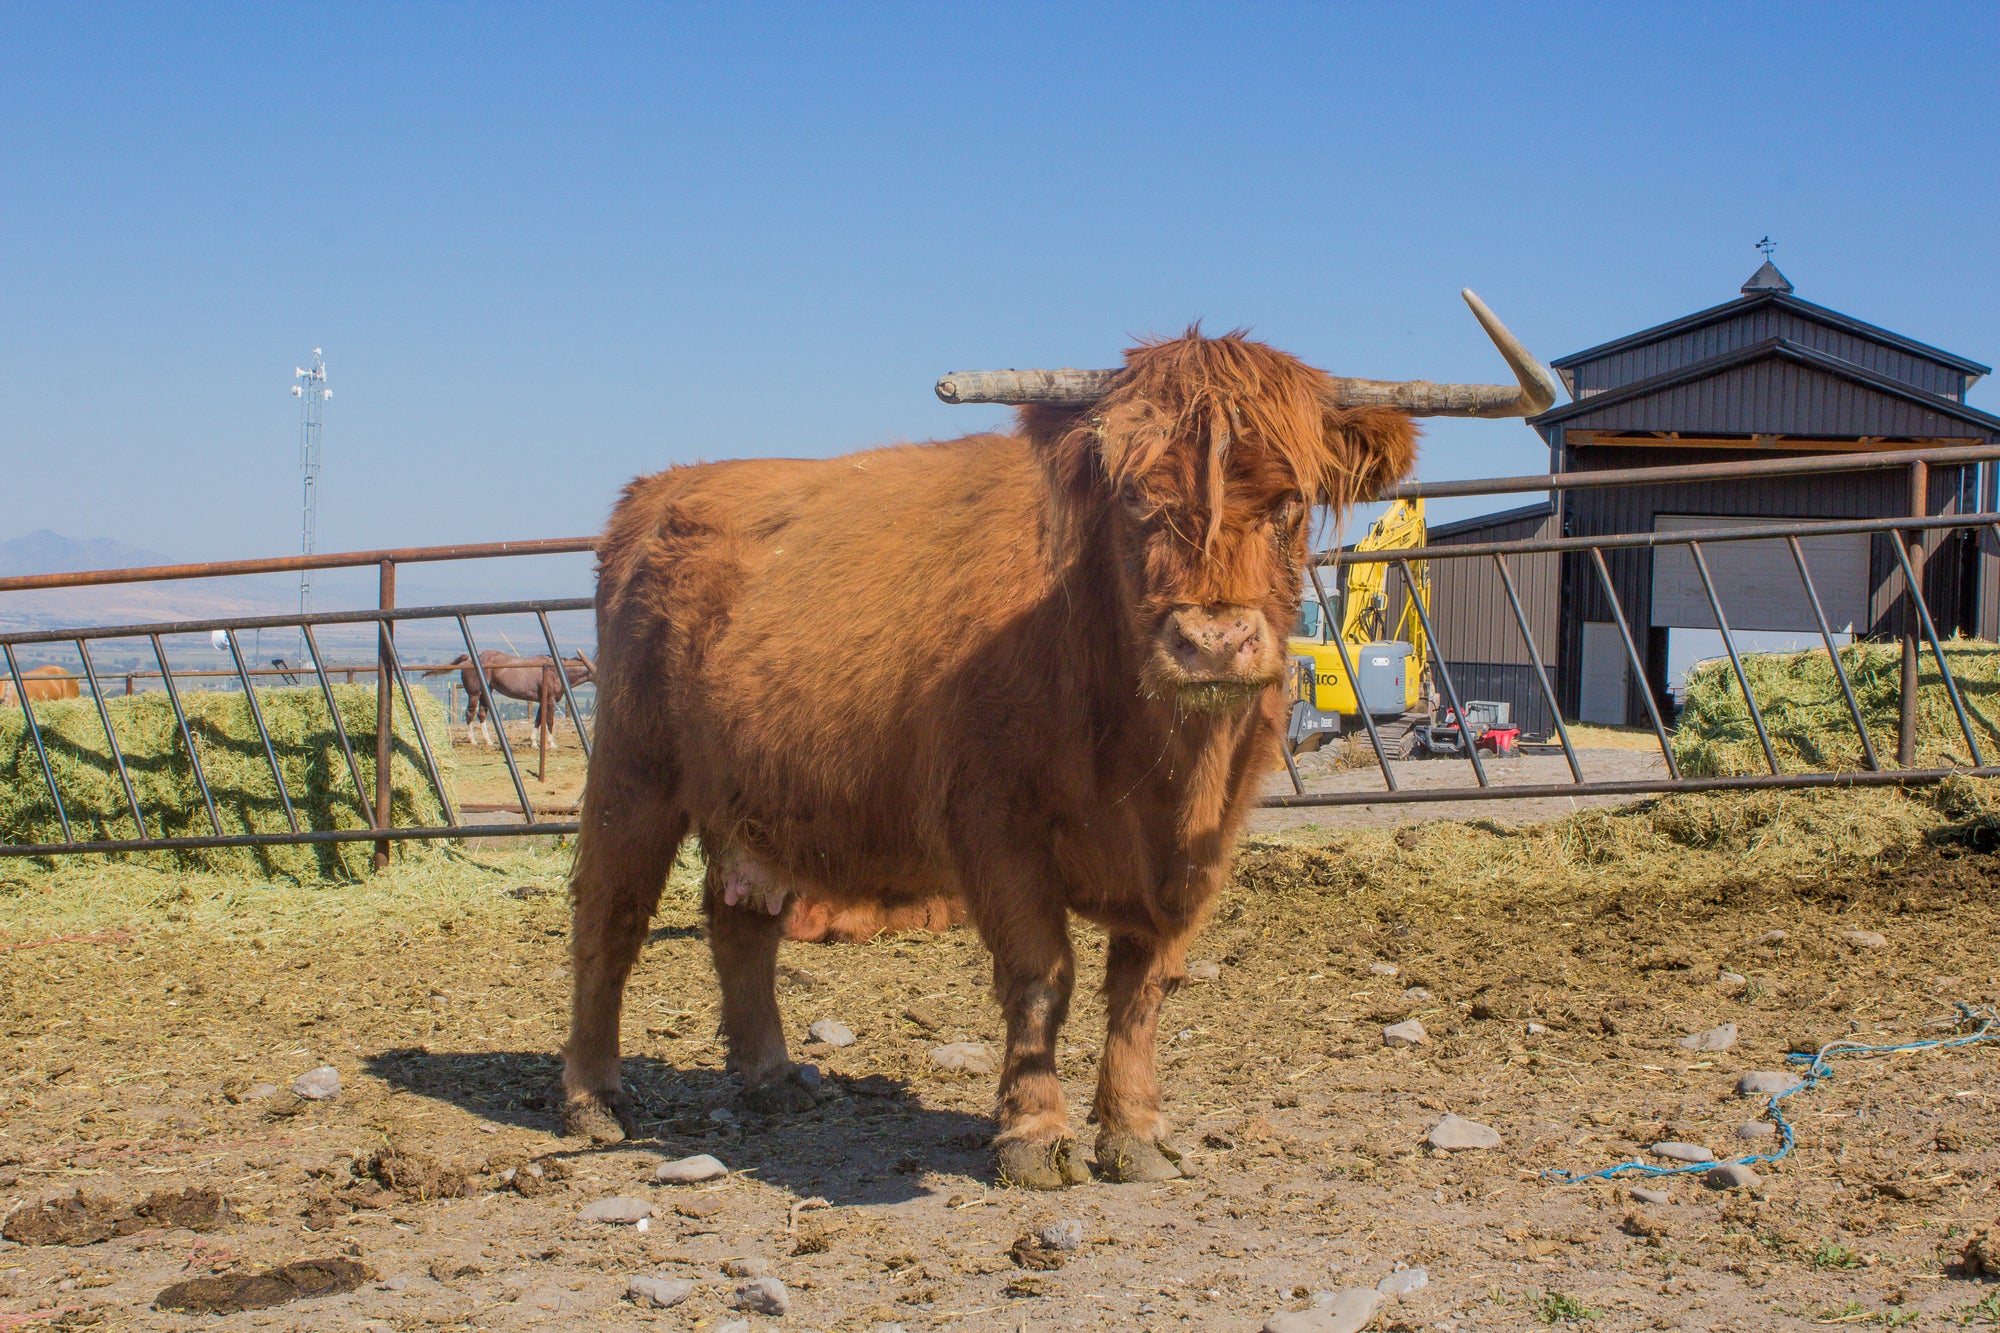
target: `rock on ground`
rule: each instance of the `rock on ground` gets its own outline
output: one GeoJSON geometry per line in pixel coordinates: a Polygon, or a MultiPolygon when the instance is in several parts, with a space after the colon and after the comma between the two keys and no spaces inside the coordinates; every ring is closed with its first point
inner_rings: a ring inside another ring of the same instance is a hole
{"type": "Polygon", "coordinates": [[[1386,1027],[1383,1032],[1383,1045],[1388,1046],[1412,1046],[1428,1042],[1427,1034],[1421,1022],[1415,1018],[1386,1027]]]}
{"type": "Polygon", "coordinates": [[[692,1294],[695,1284],[689,1280],[658,1277],[635,1276],[628,1279],[626,1297],[638,1304],[652,1308],[667,1308],[680,1304],[692,1294]]]}
{"type": "Polygon", "coordinates": [[[1043,1248],[1053,1251],[1069,1252],[1080,1248],[1083,1236],[1083,1224],[1078,1219],[1063,1219],[1040,1229],[1038,1237],[1043,1248]]]}
{"type": "Polygon", "coordinates": [[[784,1316],[790,1310],[790,1297],[785,1285],[781,1280],[771,1277],[763,1277],[738,1287],[731,1295],[729,1303],[733,1308],[776,1317],[784,1316]]]}
{"type": "Polygon", "coordinates": [[[1877,932],[1864,930],[1848,931],[1844,937],[1848,942],[1858,948],[1874,950],[1887,947],[1888,942],[1885,936],[1877,932]]]}
{"type": "Polygon", "coordinates": [[[1421,1289],[1428,1285],[1429,1279],[1427,1268],[1418,1266],[1391,1273],[1378,1283],[1376,1290],[1386,1297],[1399,1297],[1421,1289]]]}
{"type": "Polygon", "coordinates": [[[1372,1287],[1323,1294],[1315,1297],[1313,1307],[1306,1310],[1281,1312],[1267,1319],[1263,1326],[1263,1333],[1357,1333],[1372,1321],[1386,1298],[1372,1287]]]}
{"type": "Polygon", "coordinates": [[[1634,1187],[1629,1191],[1632,1198],[1638,1202],[1658,1206],[1672,1204],[1672,1195],[1666,1191],[1640,1187],[1634,1187]]]}
{"type": "Polygon", "coordinates": [[[813,1022],[808,1028],[808,1035],[813,1040],[837,1048],[842,1048],[853,1045],[857,1038],[852,1030],[836,1020],[823,1018],[813,1022]]]}
{"type": "Polygon", "coordinates": [[[673,1184],[694,1184],[722,1178],[728,1174],[728,1168],[716,1158],[708,1154],[701,1154],[659,1164],[654,1173],[655,1182],[673,1184]]]}
{"type": "Polygon", "coordinates": [[[1711,1188],[1722,1190],[1741,1188],[1755,1188],[1762,1184],[1760,1176],[1748,1166],[1735,1163],[1725,1163],[1704,1174],[1704,1180],[1711,1188]]]}
{"type": "Polygon", "coordinates": [[[1734,1135],[1739,1141],[1758,1141],[1776,1136],[1778,1127],[1771,1122],[1758,1120],[1744,1123],[1735,1128],[1734,1135]]]}
{"type": "Polygon", "coordinates": [[[1195,960],[1187,964],[1185,970],[1189,981],[1210,982],[1218,979],[1221,972],[1220,964],[1211,960],[1195,960]]]}
{"type": "Polygon", "coordinates": [[[1725,1023],[1712,1029],[1680,1038],[1677,1044],[1684,1050],[1708,1053],[1717,1053],[1729,1050],[1735,1045],[1738,1033],[1737,1024],[1725,1023]]]}
{"type": "Polygon", "coordinates": [[[1489,1126],[1461,1118],[1453,1114],[1447,1114],[1428,1131],[1426,1141],[1434,1150],[1447,1151],[1484,1150],[1501,1147],[1503,1140],[1500,1134],[1489,1126]]]}
{"type": "Polygon", "coordinates": [[[1736,1091],[1739,1096],[1767,1096],[1788,1092],[1800,1086],[1803,1080],[1787,1072],[1769,1071],[1753,1071],[1742,1074],[1736,1085],[1736,1091]]]}
{"type": "Polygon", "coordinates": [[[1370,964],[1369,970],[1371,974],[1380,977],[1393,978],[1399,975],[1400,970],[1397,965],[1384,962],[1376,962],[1370,964]]]}
{"type": "Polygon", "coordinates": [[[303,1099],[317,1101],[333,1100],[341,1094],[341,1083],[338,1071],[333,1066],[321,1066],[299,1076],[292,1084],[292,1093],[303,1099]]]}
{"type": "Polygon", "coordinates": [[[1654,1155],[1671,1160],[1689,1163],[1699,1163],[1715,1161],[1717,1157],[1708,1149],[1700,1145],[1678,1141],[1665,1141],[1653,1144],[1650,1150],[1654,1155]]]}
{"type": "Polygon", "coordinates": [[[761,1278],[769,1275],[770,1267],[768,1260],[758,1256],[732,1258],[723,1262],[721,1271],[728,1276],[739,1278],[761,1278]]]}
{"type": "Polygon", "coordinates": [[[928,1056],[933,1065],[946,1070],[983,1075],[993,1074],[997,1066],[990,1050],[984,1043],[970,1041],[949,1043],[932,1048],[928,1056]]]}
{"type": "Polygon", "coordinates": [[[645,1200],[626,1196],[615,1196],[590,1203],[580,1210],[579,1217],[581,1221],[625,1225],[652,1218],[654,1211],[652,1205],[645,1200]]]}

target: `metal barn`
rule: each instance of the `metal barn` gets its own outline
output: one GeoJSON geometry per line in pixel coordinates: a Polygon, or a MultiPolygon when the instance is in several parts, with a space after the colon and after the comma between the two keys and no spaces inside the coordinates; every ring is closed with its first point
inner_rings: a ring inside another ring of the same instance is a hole
{"type": "MultiPolygon", "coordinates": [[[[2000,442],[2000,418],[1965,405],[1965,391],[1990,368],[1800,299],[1768,260],[1743,286],[1737,299],[1554,361],[1574,400],[1530,421],[1550,446],[1552,473],[1596,472],[2000,442]]],[[[1566,717],[1613,724],[1639,724],[1648,692],[1669,717],[1670,648],[1685,654],[1715,627],[1714,617],[1685,547],[1607,551],[1606,559],[1646,670],[1636,679],[1602,593],[1582,555],[1515,557],[1515,577],[1566,717]]],[[[1433,543],[1711,529],[1758,519],[1860,519],[1980,511],[1995,488],[1991,465],[1932,467],[1922,497],[1902,470],[1561,490],[1549,503],[1438,527],[1433,543]]],[[[1465,696],[1512,701],[1515,717],[1533,732],[1551,724],[1490,560],[1432,561],[1433,605],[1446,662],[1465,696]]],[[[1832,627],[1863,638],[1897,633],[1903,580],[1888,537],[1863,533],[1802,539],[1832,627]]],[[[1773,635],[1813,633],[1816,626],[1783,542],[1711,544],[1709,562],[1731,629],[1773,635]]],[[[1966,529],[1928,537],[1922,583],[1940,631],[1994,636],[2000,620],[2000,549],[1966,529]]]]}

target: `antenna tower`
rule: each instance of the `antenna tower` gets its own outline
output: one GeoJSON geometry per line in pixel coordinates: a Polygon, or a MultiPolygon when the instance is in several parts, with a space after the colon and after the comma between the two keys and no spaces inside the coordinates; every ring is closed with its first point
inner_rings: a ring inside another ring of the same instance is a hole
{"type": "MultiPolygon", "coordinates": [[[[290,392],[302,402],[301,460],[303,480],[301,520],[302,555],[311,556],[316,544],[317,483],[321,462],[321,436],[324,403],[331,397],[322,350],[313,348],[310,368],[295,368],[295,381],[290,392]]],[[[302,616],[311,611],[312,571],[301,570],[299,608],[302,616]]],[[[301,656],[303,660],[308,651],[301,633],[301,656]]]]}

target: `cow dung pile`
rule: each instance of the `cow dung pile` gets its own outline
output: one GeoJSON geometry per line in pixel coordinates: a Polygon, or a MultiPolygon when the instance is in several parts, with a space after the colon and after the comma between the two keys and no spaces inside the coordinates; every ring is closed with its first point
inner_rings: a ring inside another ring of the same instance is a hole
{"type": "MultiPolygon", "coordinates": [[[[1827,652],[1819,650],[1744,656],[1743,666],[1782,772],[1864,770],[1861,744],[1827,652]]],[[[1687,776],[1706,777],[1768,772],[1768,766],[1732,666],[1726,657],[1700,663],[1688,673],[1686,700],[1673,741],[1677,763],[1687,776]]],[[[1899,739],[1901,645],[1870,643],[1841,648],[1840,658],[1877,755],[1892,763],[1899,739]]],[[[1957,639],[1945,644],[1945,654],[1985,759],[2000,755],[2000,644],[1957,639]]],[[[1927,645],[1920,656],[1917,767],[1963,766],[1971,762],[1965,736],[1927,645]]]]}
{"type": "MultiPolygon", "coordinates": [[[[257,698],[290,799],[304,829],[366,828],[355,787],[318,687],[258,690],[257,698]]],[[[224,834],[286,831],[287,819],[245,696],[241,692],[199,691],[182,694],[191,732],[224,834]]],[[[105,701],[150,836],[206,836],[212,832],[170,701],[164,693],[145,693],[105,701]]],[[[38,704],[34,712],[75,838],[91,840],[129,839],[137,834],[94,702],[81,699],[38,704]]],[[[60,841],[62,833],[23,714],[16,710],[0,711],[0,841],[20,843],[60,841]]],[[[345,879],[366,868],[368,843],[289,847],[192,849],[142,854],[163,869],[237,870],[345,879]]],[[[407,708],[397,700],[392,780],[396,823],[441,823],[442,811],[417,749],[407,708]]],[[[334,685],[334,694],[367,791],[373,792],[375,695],[372,685],[334,685]]],[[[426,731],[449,783],[450,765],[443,708],[426,692],[414,691],[426,731]]],[[[406,845],[406,854],[422,856],[421,845],[406,845]]]]}

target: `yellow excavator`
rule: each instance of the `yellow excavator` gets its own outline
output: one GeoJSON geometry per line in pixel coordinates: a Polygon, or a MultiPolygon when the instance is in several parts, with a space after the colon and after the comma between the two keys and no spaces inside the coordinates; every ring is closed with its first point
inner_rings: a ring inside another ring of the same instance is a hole
{"type": "MultiPolygon", "coordinates": [[[[1341,566],[1346,578],[1338,587],[1324,570],[1319,577],[1339,624],[1328,624],[1314,587],[1307,585],[1299,622],[1287,646],[1293,664],[1294,700],[1286,738],[1294,752],[1318,748],[1324,737],[1362,726],[1363,708],[1375,720],[1389,757],[1405,757],[1415,728],[1431,718],[1427,673],[1428,647],[1417,600],[1429,612],[1430,582],[1426,562],[1410,561],[1413,588],[1406,589],[1395,625],[1388,624],[1390,563],[1354,563],[1341,566]]],[[[1419,498],[1396,500],[1351,549],[1360,552],[1423,547],[1427,538],[1423,501],[1419,498]]]]}

